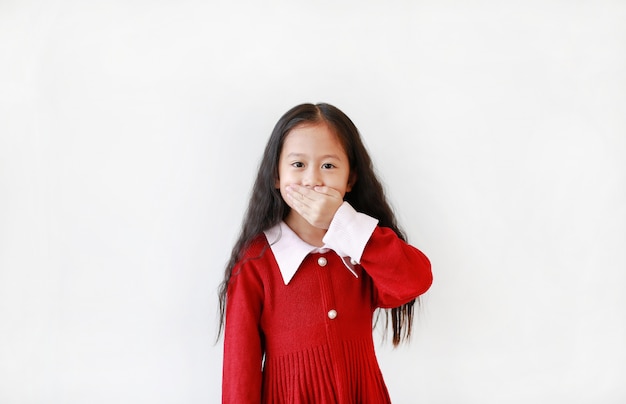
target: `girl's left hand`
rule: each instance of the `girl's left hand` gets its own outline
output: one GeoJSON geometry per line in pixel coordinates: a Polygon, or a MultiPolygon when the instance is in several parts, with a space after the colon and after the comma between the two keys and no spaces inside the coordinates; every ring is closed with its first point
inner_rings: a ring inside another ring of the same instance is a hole
{"type": "Polygon", "coordinates": [[[308,188],[295,184],[291,184],[286,188],[289,201],[288,205],[298,213],[308,222],[315,227],[323,229],[328,229],[335,214],[343,202],[343,197],[341,193],[335,189],[324,186],[317,186],[313,188],[308,188]]]}

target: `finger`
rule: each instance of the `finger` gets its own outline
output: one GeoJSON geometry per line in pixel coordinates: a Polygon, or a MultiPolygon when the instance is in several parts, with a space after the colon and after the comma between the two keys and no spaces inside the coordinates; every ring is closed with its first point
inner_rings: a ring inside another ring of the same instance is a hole
{"type": "Polygon", "coordinates": [[[336,198],[341,198],[341,193],[337,190],[336,189],[325,186],[317,186],[313,188],[315,192],[329,196],[336,198]]]}
{"type": "Polygon", "coordinates": [[[300,200],[297,199],[292,196],[289,196],[290,200],[288,204],[291,208],[306,220],[313,225],[314,220],[311,218],[315,215],[312,213],[316,210],[310,206],[300,200]]]}
{"type": "Polygon", "coordinates": [[[289,189],[287,194],[288,200],[288,205],[290,206],[300,213],[303,213],[304,210],[309,209],[310,203],[314,202],[306,198],[302,193],[296,192],[292,190],[290,192],[289,189]]]}
{"type": "Polygon", "coordinates": [[[288,195],[291,195],[295,200],[300,201],[307,204],[307,200],[314,201],[319,199],[317,194],[312,190],[308,188],[294,184],[287,186],[288,195]]]}
{"type": "Polygon", "coordinates": [[[295,194],[295,197],[301,200],[308,199],[312,201],[319,201],[325,197],[332,197],[336,199],[341,199],[342,197],[340,192],[333,188],[325,186],[317,186],[313,188],[309,188],[301,186],[296,184],[292,184],[288,188],[288,191],[290,187],[295,194]]]}

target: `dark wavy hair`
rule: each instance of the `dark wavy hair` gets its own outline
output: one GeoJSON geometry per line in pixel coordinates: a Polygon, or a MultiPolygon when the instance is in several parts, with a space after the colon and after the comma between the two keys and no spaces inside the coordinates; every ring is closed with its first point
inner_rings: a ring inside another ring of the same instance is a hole
{"type": "MultiPolygon", "coordinates": [[[[275,185],[278,174],[278,164],[284,140],[291,130],[300,125],[312,123],[326,123],[334,130],[344,148],[349,159],[351,176],[355,174],[356,181],[350,192],[345,194],[344,200],[350,203],[354,209],[377,219],[380,226],[391,228],[402,240],[407,241],[405,233],[400,229],[395,216],[385,196],[383,186],[376,176],[371,159],[362,141],[358,130],[352,121],[339,109],[326,103],[314,104],[307,103],[296,106],[285,113],[276,124],[266,146],[259,168],[241,230],[225,269],[224,279],[219,288],[219,304],[220,320],[218,334],[219,339],[224,327],[228,284],[233,273],[233,269],[242,258],[244,252],[256,236],[285,219],[290,210],[275,185]]],[[[393,345],[397,346],[400,342],[410,337],[415,299],[399,307],[385,310],[386,317],[385,330],[391,322],[393,329],[393,345]]]]}

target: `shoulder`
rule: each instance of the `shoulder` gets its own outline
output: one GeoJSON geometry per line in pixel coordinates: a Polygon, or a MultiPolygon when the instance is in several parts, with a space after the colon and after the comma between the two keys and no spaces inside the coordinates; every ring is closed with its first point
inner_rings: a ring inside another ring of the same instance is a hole
{"type": "Polygon", "coordinates": [[[239,275],[244,269],[252,267],[262,267],[266,265],[265,261],[271,256],[271,250],[264,234],[260,233],[249,241],[243,248],[241,251],[239,259],[233,268],[232,275],[233,276],[239,275]]]}
{"type": "Polygon", "coordinates": [[[244,247],[240,255],[241,259],[240,261],[253,259],[261,257],[267,249],[268,249],[269,245],[265,236],[262,232],[256,236],[249,241],[244,247]]]}

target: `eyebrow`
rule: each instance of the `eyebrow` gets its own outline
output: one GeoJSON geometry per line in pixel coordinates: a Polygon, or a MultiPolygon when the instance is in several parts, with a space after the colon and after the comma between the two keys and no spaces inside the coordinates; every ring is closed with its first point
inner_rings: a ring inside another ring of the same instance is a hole
{"type": "MultiPolygon", "coordinates": [[[[304,153],[300,153],[292,152],[287,155],[287,157],[308,157],[308,155],[304,153]]],[[[338,160],[340,160],[342,159],[338,156],[340,155],[332,154],[329,154],[321,156],[322,159],[326,159],[331,158],[338,160]]]]}

